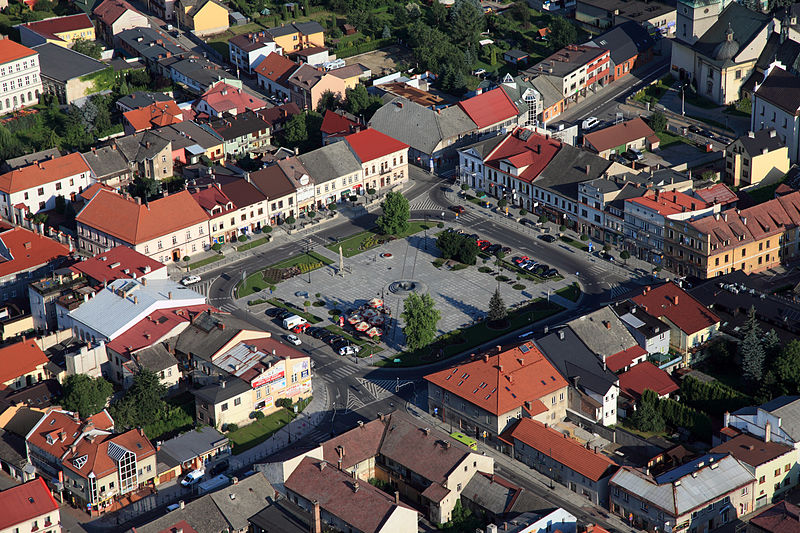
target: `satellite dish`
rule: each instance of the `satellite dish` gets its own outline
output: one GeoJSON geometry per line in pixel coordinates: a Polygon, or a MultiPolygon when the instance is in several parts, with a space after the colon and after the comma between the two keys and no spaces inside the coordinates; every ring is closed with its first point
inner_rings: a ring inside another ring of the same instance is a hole
{"type": "Polygon", "coordinates": [[[299,181],[302,186],[304,186],[308,185],[309,181],[309,177],[306,175],[302,175],[304,176],[301,176],[299,181]]]}

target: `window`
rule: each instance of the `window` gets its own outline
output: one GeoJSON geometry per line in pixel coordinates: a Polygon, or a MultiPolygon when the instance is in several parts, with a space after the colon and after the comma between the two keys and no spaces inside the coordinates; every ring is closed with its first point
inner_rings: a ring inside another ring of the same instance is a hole
{"type": "Polygon", "coordinates": [[[774,476],[778,477],[781,473],[781,469],[779,468],[778,467],[775,471],[774,476]]]}
{"type": "Polygon", "coordinates": [[[40,196],[44,195],[44,189],[43,187],[39,187],[37,191],[38,195],[40,196]]]}
{"type": "Polygon", "coordinates": [[[223,403],[221,407],[221,411],[226,411],[228,408],[228,403],[226,402],[227,403],[223,403]]]}
{"type": "Polygon", "coordinates": [[[57,182],[55,187],[57,191],[62,189],[62,185],[61,182],[57,182]]]}
{"type": "MultiPolygon", "coordinates": [[[[741,495],[744,496],[748,494],[748,487],[746,486],[741,489],[741,495]]],[[[762,478],[763,480],[763,477],[762,478]]]]}
{"type": "Polygon", "coordinates": [[[237,406],[241,404],[241,398],[235,398],[234,401],[234,406],[237,406]]]}
{"type": "Polygon", "coordinates": [[[172,239],[173,246],[174,245],[178,244],[177,243],[177,236],[173,236],[172,239]]]}

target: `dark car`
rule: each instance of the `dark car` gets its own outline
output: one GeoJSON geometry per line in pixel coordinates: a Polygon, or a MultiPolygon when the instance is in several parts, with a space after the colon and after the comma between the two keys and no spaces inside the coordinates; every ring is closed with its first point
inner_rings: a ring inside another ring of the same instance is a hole
{"type": "Polygon", "coordinates": [[[453,205],[449,207],[450,210],[460,215],[464,213],[465,212],[465,208],[463,206],[459,205],[453,205]]]}
{"type": "Polygon", "coordinates": [[[341,348],[350,344],[346,339],[340,338],[336,341],[330,344],[333,349],[338,351],[341,348]]]}
{"type": "Polygon", "coordinates": [[[228,460],[223,460],[214,465],[210,470],[210,474],[212,477],[223,473],[228,470],[229,466],[228,460]]]}
{"type": "Polygon", "coordinates": [[[532,221],[531,220],[526,218],[523,218],[519,220],[520,224],[521,224],[533,227],[537,225],[532,221]]]}
{"type": "Polygon", "coordinates": [[[541,240],[548,243],[552,243],[556,241],[556,237],[552,235],[548,234],[544,234],[537,237],[541,240]]]}
{"type": "Polygon", "coordinates": [[[334,345],[339,342],[345,340],[342,336],[338,335],[334,335],[330,337],[329,337],[327,341],[325,342],[333,346],[334,345]]]}
{"type": "Polygon", "coordinates": [[[479,238],[479,236],[478,235],[473,233],[468,235],[469,238],[474,239],[477,241],[479,238]]]}
{"type": "Polygon", "coordinates": [[[485,252],[489,253],[490,254],[494,254],[501,250],[502,246],[498,244],[493,244],[487,247],[486,246],[485,252]]]}
{"type": "Polygon", "coordinates": [[[700,134],[703,131],[701,127],[697,125],[690,125],[688,129],[691,132],[696,134],[700,134]]]}
{"type": "Polygon", "coordinates": [[[550,269],[549,265],[545,264],[538,264],[532,271],[535,275],[542,276],[550,269]]]}
{"type": "Polygon", "coordinates": [[[501,249],[501,250],[504,254],[508,254],[512,252],[512,251],[511,247],[505,246],[504,245],[501,249]]]}
{"type": "Polygon", "coordinates": [[[307,334],[314,338],[319,339],[328,334],[329,332],[323,328],[317,327],[312,327],[305,331],[307,334]]]}
{"type": "Polygon", "coordinates": [[[279,320],[282,320],[289,317],[295,314],[285,309],[281,309],[276,316],[279,320]]]}
{"type": "Polygon", "coordinates": [[[276,317],[281,313],[279,312],[284,311],[281,308],[273,307],[266,310],[267,317],[268,316],[272,317],[276,317]]]}
{"type": "Polygon", "coordinates": [[[557,269],[553,268],[549,268],[546,272],[542,274],[542,277],[547,278],[551,278],[559,275],[559,271],[557,269]]]}

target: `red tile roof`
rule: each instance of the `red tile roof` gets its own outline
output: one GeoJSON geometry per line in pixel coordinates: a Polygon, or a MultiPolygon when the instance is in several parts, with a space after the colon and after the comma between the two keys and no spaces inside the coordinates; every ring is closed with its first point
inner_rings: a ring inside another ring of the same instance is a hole
{"type": "Polygon", "coordinates": [[[237,209],[233,203],[221,189],[216,186],[212,186],[191,193],[193,199],[208,213],[210,217],[217,217],[228,213],[237,209]],[[220,211],[212,215],[211,211],[219,206],[220,211]]]}
{"type": "MultiPolygon", "coordinates": [[[[39,477],[29,482],[0,491],[0,508],[2,512],[0,516],[0,530],[10,530],[16,526],[20,526],[22,531],[26,531],[25,526],[29,526],[32,519],[58,511],[59,506],[52,495],[43,478],[39,477]]],[[[52,523],[58,523],[57,517],[54,515],[49,517],[52,523]]]]}
{"type": "Polygon", "coordinates": [[[113,427],[113,421],[105,410],[82,421],[76,421],[73,413],[61,410],[53,410],[46,414],[31,431],[27,438],[27,442],[56,457],[62,457],[83,431],[90,427],[97,430],[110,431],[113,427]],[[47,435],[52,435],[54,440],[52,444],[47,443],[47,435]]]}
{"type": "Polygon", "coordinates": [[[668,282],[654,288],[642,290],[642,294],[633,297],[633,301],[644,308],[646,312],[658,318],[665,317],[679,328],[686,334],[690,335],[719,323],[721,319],[697,300],[673,283],[668,282]]]}
{"type": "Polygon", "coordinates": [[[0,278],[16,273],[23,272],[48,263],[58,258],[65,257],[69,254],[68,248],[53,240],[20,227],[0,233],[0,241],[9,250],[12,260],[0,255],[0,278]]]}
{"type": "Polygon", "coordinates": [[[103,477],[117,470],[117,464],[109,455],[109,445],[113,443],[136,455],[137,462],[155,454],[156,450],[141,429],[132,429],[124,433],[116,435],[102,435],[92,439],[83,438],[77,445],[73,452],[64,456],[61,462],[63,466],[85,478],[93,472],[97,478],[103,477]],[[86,455],[87,459],[79,469],[73,460],[86,455]]]}
{"type": "Polygon", "coordinates": [[[38,367],[47,363],[48,359],[46,355],[33,340],[28,340],[0,348],[0,385],[15,380],[19,377],[33,371],[38,367]]]}
{"type": "Polygon", "coordinates": [[[56,34],[86,29],[92,29],[93,25],[88,16],[84,13],[52,18],[44,20],[27,23],[22,25],[44,37],[55,40],[63,40],[56,34]]]}
{"type": "Polygon", "coordinates": [[[92,258],[74,264],[70,268],[75,271],[101,283],[124,278],[141,278],[156,270],[163,269],[165,265],[128,247],[120,245],[113,248],[106,252],[98,254],[92,258]]]}
{"type": "Polygon", "coordinates": [[[7,38],[0,40],[0,64],[2,64],[24,58],[29,56],[38,55],[38,52],[33,50],[7,38]]]}
{"type": "Polygon", "coordinates": [[[461,108],[479,128],[484,128],[508,120],[517,116],[518,111],[516,106],[502,89],[498,88],[483,93],[458,103],[461,108]]]}
{"type": "Polygon", "coordinates": [[[358,530],[368,532],[377,531],[394,510],[396,506],[394,499],[386,493],[363,480],[355,480],[350,475],[323,461],[305,457],[285,482],[286,489],[296,493],[309,500],[317,500],[323,509],[358,530]],[[355,490],[355,483],[358,483],[358,491],[355,490]]]}
{"type": "Polygon", "coordinates": [[[155,127],[161,127],[176,124],[183,122],[183,111],[179,108],[174,100],[157,102],[145,107],[132,110],[123,113],[124,118],[133,128],[135,132],[143,131],[155,127]]]}
{"type": "Polygon", "coordinates": [[[506,161],[518,169],[518,179],[530,183],[542,172],[561,148],[561,144],[558,140],[549,138],[523,129],[518,129],[509,135],[485,157],[485,165],[499,170],[501,161],[506,161]]]}
{"type": "Polygon", "coordinates": [[[647,360],[634,366],[629,370],[619,376],[620,391],[625,394],[634,399],[638,399],[646,389],[652,390],[660,396],[664,396],[676,391],[680,388],[665,371],[660,369],[647,360]]]}
{"type": "Polygon", "coordinates": [[[740,461],[755,468],[772,461],[786,454],[793,452],[794,448],[786,444],[772,441],[766,442],[762,439],[757,438],[747,434],[741,434],[711,449],[710,453],[728,453],[740,461]]]}
{"type": "Polygon", "coordinates": [[[526,418],[521,418],[510,434],[514,439],[518,440],[546,455],[570,469],[594,481],[610,475],[616,470],[616,463],[607,456],[589,450],[577,441],[551,428],[546,427],[540,422],[526,418]]]}
{"type": "Polygon", "coordinates": [[[292,116],[303,113],[294,101],[285,104],[267,109],[262,109],[257,112],[262,118],[265,121],[272,127],[283,124],[289,120],[292,116]]]}
{"type": "Polygon", "coordinates": [[[113,188],[98,182],[91,184],[78,195],[86,201],[91,200],[99,190],[103,190],[114,191],[113,188]]]}
{"type": "Polygon", "coordinates": [[[204,101],[212,108],[221,113],[227,111],[235,110],[235,114],[242,113],[247,110],[258,110],[263,108],[267,105],[265,101],[257,98],[236,87],[224,82],[219,82],[211,87],[202,95],[198,101],[204,101]]]}
{"type": "Polygon", "coordinates": [[[171,335],[179,326],[189,323],[194,316],[206,311],[217,311],[213,306],[201,305],[155,311],[131,327],[106,345],[108,349],[127,357],[132,353],[160,342],[171,335]]]}
{"type": "Polygon", "coordinates": [[[171,526],[167,528],[160,531],[159,533],[176,533],[177,531],[181,531],[184,533],[199,533],[193,527],[184,520],[180,520],[171,526]]]}
{"type": "Polygon", "coordinates": [[[738,196],[724,184],[718,183],[708,187],[694,190],[694,193],[703,200],[711,204],[719,204],[724,205],[738,200],[738,196]]]}
{"type": "Polygon", "coordinates": [[[374,129],[369,128],[350,135],[344,138],[355,154],[363,164],[373,160],[399,151],[409,149],[408,145],[374,129]]]}
{"type": "Polygon", "coordinates": [[[644,138],[654,135],[654,131],[639,117],[634,118],[634,119],[617,124],[589,133],[584,136],[584,144],[593,147],[597,152],[601,152],[644,138]]]}
{"type": "Polygon", "coordinates": [[[649,191],[643,196],[626,200],[652,210],[665,217],[671,215],[709,208],[712,204],[707,203],[700,199],[695,198],[684,193],[676,191],[649,191]]]}
{"type": "Polygon", "coordinates": [[[381,443],[386,429],[384,423],[379,418],[365,423],[361,426],[348,431],[323,443],[323,458],[337,468],[339,467],[339,459],[341,458],[341,469],[348,469],[361,462],[377,456],[379,452],[381,443]]]}
{"type": "Polygon", "coordinates": [[[295,70],[297,70],[300,66],[284,56],[273,52],[268,55],[255,69],[255,72],[278,84],[284,85],[295,70]]]}
{"type": "Polygon", "coordinates": [[[0,191],[9,194],[31,189],[59,180],[82,173],[92,172],[80,153],[75,152],[62,157],[41,161],[0,175],[0,191]]]}
{"type": "Polygon", "coordinates": [[[610,371],[615,372],[615,373],[623,369],[631,364],[633,360],[643,356],[647,354],[647,351],[639,345],[635,345],[623,351],[617,353],[607,358],[605,362],[610,371]]]}
{"type": "Polygon", "coordinates": [[[99,192],[83,209],[76,217],[76,221],[109,234],[131,244],[138,244],[195,225],[206,222],[208,218],[205,212],[192,198],[190,193],[185,190],[151,202],[147,205],[140,205],[133,200],[104,190],[99,192]]]}
{"type": "Polygon", "coordinates": [[[470,360],[455,367],[427,375],[424,379],[498,416],[523,406],[526,401],[534,402],[569,385],[532,342],[528,342],[510,349],[470,360]]]}
{"type": "Polygon", "coordinates": [[[749,523],[766,533],[800,533],[800,507],[785,501],[781,501],[761,511],[750,519],[749,523]]]}
{"type": "Polygon", "coordinates": [[[324,115],[322,124],[320,128],[321,132],[328,135],[345,134],[351,133],[353,127],[360,128],[360,124],[340,114],[328,109],[324,115]]]}
{"type": "Polygon", "coordinates": [[[105,0],[94,9],[93,14],[97,17],[99,21],[108,26],[110,26],[121,16],[127,11],[132,11],[141,14],[141,13],[125,0],[105,0]]]}

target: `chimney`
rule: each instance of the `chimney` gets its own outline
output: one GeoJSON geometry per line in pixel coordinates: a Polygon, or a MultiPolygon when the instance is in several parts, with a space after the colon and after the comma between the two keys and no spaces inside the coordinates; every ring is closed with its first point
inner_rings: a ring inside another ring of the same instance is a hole
{"type": "Polygon", "coordinates": [[[223,389],[227,388],[226,387],[226,380],[225,382],[224,380],[220,382],[220,387],[223,389]]]}
{"type": "Polygon", "coordinates": [[[238,477],[233,476],[231,479],[233,485],[238,485],[239,479],[238,481],[238,477]]]}
{"type": "Polygon", "coordinates": [[[607,330],[610,330],[611,328],[611,326],[610,321],[605,321],[604,323],[607,330]]]}
{"type": "Polygon", "coordinates": [[[489,355],[485,353],[483,356],[483,361],[486,363],[490,362],[489,361],[489,355]]]}
{"type": "Polygon", "coordinates": [[[319,463],[319,465],[320,471],[324,471],[326,464],[328,464],[324,460],[319,463]]]}
{"type": "Polygon", "coordinates": [[[170,299],[171,301],[172,297],[172,293],[170,290],[168,293],[168,299],[170,299]]]}
{"type": "Polygon", "coordinates": [[[586,166],[586,174],[589,175],[590,173],[590,166],[588,163],[586,166]]]}
{"type": "Polygon", "coordinates": [[[218,329],[223,330],[225,329],[225,324],[222,322],[217,322],[217,325],[218,329]]]}
{"type": "Polygon", "coordinates": [[[425,435],[428,436],[430,435],[430,428],[426,428],[428,427],[422,429],[422,430],[425,435]]]}
{"type": "Polygon", "coordinates": [[[395,491],[394,494],[395,505],[399,505],[400,503],[400,498],[399,491],[395,491]]]}
{"type": "Polygon", "coordinates": [[[311,533],[322,533],[321,521],[320,514],[320,503],[316,500],[312,501],[313,508],[311,529],[311,533]]]}
{"type": "Polygon", "coordinates": [[[766,422],[765,428],[765,432],[764,441],[766,442],[770,442],[771,440],[771,434],[772,426],[770,422],[766,422]]]}
{"type": "Polygon", "coordinates": [[[496,345],[496,347],[499,354],[502,350],[502,345],[496,345]]]}
{"type": "Polygon", "coordinates": [[[679,299],[678,295],[675,295],[673,298],[673,303],[674,305],[678,305],[679,299]]]}
{"type": "Polygon", "coordinates": [[[147,286],[147,278],[141,278],[141,282],[143,286],[147,286]]]}
{"type": "Polygon", "coordinates": [[[180,509],[184,509],[185,507],[185,502],[184,500],[180,500],[179,503],[179,507],[180,509]]]}
{"type": "Polygon", "coordinates": [[[564,340],[565,337],[564,330],[562,329],[558,331],[558,334],[559,340],[564,340]]]}
{"type": "Polygon", "coordinates": [[[357,481],[356,480],[353,484],[353,492],[356,493],[358,492],[359,488],[359,482],[357,481]]]}
{"type": "Polygon", "coordinates": [[[754,138],[754,132],[752,131],[748,131],[747,134],[748,137],[750,138],[754,138]]]}
{"type": "Polygon", "coordinates": [[[141,197],[135,197],[137,205],[141,205],[142,202],[141,197]]]}

